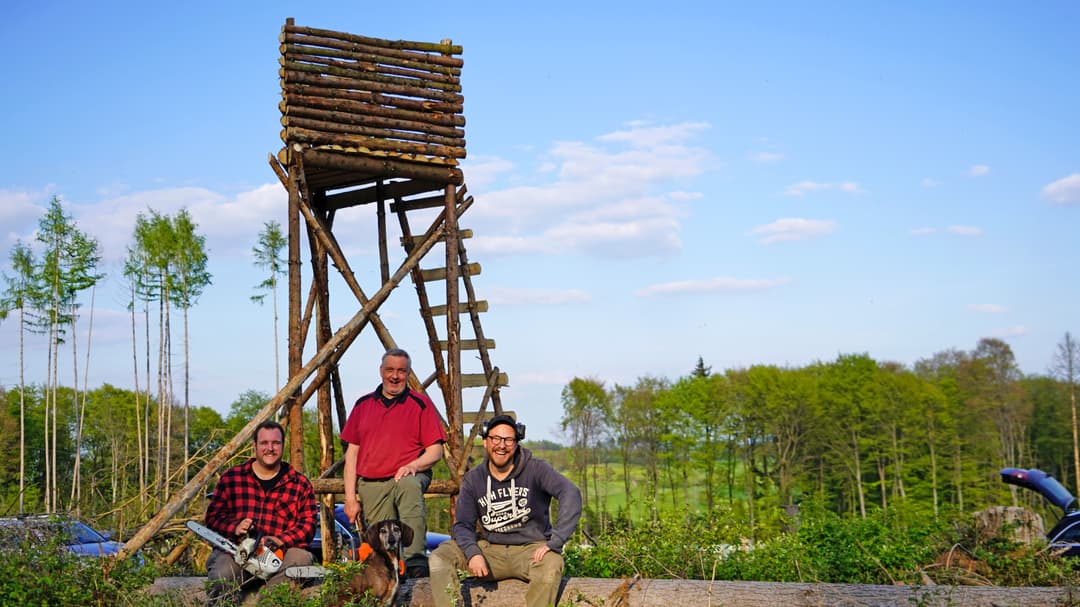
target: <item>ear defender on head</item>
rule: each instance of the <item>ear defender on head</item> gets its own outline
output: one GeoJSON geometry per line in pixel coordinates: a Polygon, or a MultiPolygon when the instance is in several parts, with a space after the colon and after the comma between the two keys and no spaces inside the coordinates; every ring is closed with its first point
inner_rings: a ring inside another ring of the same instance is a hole
{"type": "Polygon", "coordinates": [[[501,414],[495,416],[489,420],[483,421],[481,425],[481,438],[487,438],[490,429],[499,425],[508,425],[514,428],[516,441],[520,442],[525,439],[526,428],[525,424],[518,422],[508,415],[501,414]]]}

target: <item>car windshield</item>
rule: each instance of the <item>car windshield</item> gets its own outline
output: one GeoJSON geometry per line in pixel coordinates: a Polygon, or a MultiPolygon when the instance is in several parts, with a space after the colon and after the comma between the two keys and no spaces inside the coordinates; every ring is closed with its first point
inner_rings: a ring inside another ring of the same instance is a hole
{"type": "Polygon", "coordinates": [[[86,525],[78,521],[71,521],[68,530],[69,539],[67,540],[69,544],[86,544],[99,543],[107,541],[102,535],[86,525]]]}

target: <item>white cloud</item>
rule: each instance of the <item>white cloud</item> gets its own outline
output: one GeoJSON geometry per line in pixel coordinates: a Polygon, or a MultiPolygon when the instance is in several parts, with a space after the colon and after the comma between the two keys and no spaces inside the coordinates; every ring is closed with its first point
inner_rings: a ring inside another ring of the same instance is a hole
{"type": "Polygon", "coordinates": [[[936,233],[937,229],[930,227],[920,227],[909,230],[909,234],[913,236],[925,236],[930,235],[936,233]]]}
{"type": "Polygon", "coordinates": [[[921,180],[921,185],[925,188],[934,188],[940,186],[941,182],[937,180],[930,178],[925,178],[921,180]]]}
{"type": "Polygon", "coordinates": [[[681,221],[688,216],[688,202],[702,197],[701,193],[684,190],[685,182],[703,173],[715,161],[707,150],[686,144],[689,139],[708,127],[707,123],[692,122],[665,126],[633,125],[628,129],[598,137],[595,142],[569,141],[556,142],[545,154],[556,165],[552,173],[530,177],[546,177],[552,181],[477,193],[484,203],[473,208],[467,221],[481,233],[507,235],[498,238],[475,238],[469,247],[494,254],[522,254],[579,253],[608,257],[629,257],[667,255],[682,248],[680,235],[681,221]]]}
{"type": "Polygon", "coordinates": [[[198,231],[207,237],[207,247],[213,254],[226,256],[247,255],[265,221],[275,218],[283,223],[287,213],[287,196],[283,187],[276,182],[230,196],[202,188],[186,187],[137,192],[91,204],[71,205],[72,213],[81,228],[99,239],[105,261],[115,261],[123,257],[131,237],[137,215],[152,209],[162,214],[173,215],[180,210],[186,208],[198,226],[198,231]]]}
{"type": "Polygon", "coordinates": [[[696,200],[704,198],[704,193],[698,192],[672,191],[667,194],[667,197],[672,200],[679,201],[687,201],[696,200]]]}
{"type": "Polygon", "coordinates": [[[990,174],[990,167],[987,165],[978,164],[970,167],[967,174],[971,177],[982,177],[990,174]]]}
{"type": "Polygon", "coordinates": [[[17,241],[27,242],[32,240],[39,221],[44,213],[51,195],[51,186],[40,192],[0,190],[0,245],[4,246],[0,254],[6,255],[9,248],[17,241]]]}
{"type": "Polygon", "coordinates": [[[1008,308],[999,304],[984,303],[982,304],[968,304],[968,309],[978,312],[992,314],[999,314],[1007,312],[1008,308]]]}
{"type": "Polygon", "coordinates": [[[514,288],[494,287],[485,289],[485,299],[494,305],[559,305],[581,303],[587,303],[591,301],[591,295],[587,292],[579,289],[561,290],[550,290],[530,288],[514,288]]]}
{"type": "Polygon", "coordinates": [[[823,236],[833,232],[836,224],[834,220],[814,220],[799,218],[783,218],[771,223],[753,228],[748,234],[759,237],[759,242],[763,244],[771,244],[777,242],[802,240],[814,237],[823,236]]]}
{"type": "Polygon", "coordinates": [[[510,160],[492,156],[471,157],[461,166],[466,175],[470,188],[481,187],[491,184],[500,176],[513,170],[515,165],[510,160]]]}
{"type": "Polygon", "coordinates": [[[1074,173],[1066,177],[1062,178],[1047,185],[1043,188],[1042,193],[1043,197],[1048,199],[1052,202],[1059,205],[1080,204],[1080,173],[1074,173]]]}
{"type": "Polygon", "coordinates": [[[808,193],[836,189],[846,193],[857,194],[864,192],[856,182],[827,183],[805,180],[789,186],[785,191],[785,195],[796,196],[803,196],[808,193]]]}
{"type": "Polygon", "coordinates": [[[948,233],[960,236],[981,236],[984,231],[980,228],[975,226],[959,225],[953,225],[946,228],[948,233]]]}
{"type": "Polygon", "coordinates": [[[618,131],[596,137],[598,141],[627,143],[634,147],[654,147],[675,142],[681,142],[704,130],[711,128],[710,124],[706,122],[688,122],[671,125],[655,126],[648,126],[642,122],[630,123],[631,129],[618,131]]]}
{"type": "Polygon", "coordinates": [[[784,154],[762,151],[749,154],[748,157],[751,161],[765,164],[778,162],[784,159],[784,154]]]}
{"type": "Polygon", "coordinates": [[[735,294],[765,291],[790,283],[792,279],[785,277],[770,279],[741,279],[729,277],[716,277],[711,279],[680,281],[651,285],[635,292],[635,296],[642,297],[673,295],[728,294],[735,294]]]}

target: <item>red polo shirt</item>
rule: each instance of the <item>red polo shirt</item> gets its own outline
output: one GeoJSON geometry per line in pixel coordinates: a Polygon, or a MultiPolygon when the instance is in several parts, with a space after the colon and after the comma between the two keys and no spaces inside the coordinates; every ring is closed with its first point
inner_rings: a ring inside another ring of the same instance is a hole
{"type": "Polygon", "coordinates": [[[361,397],[356,403],[341,434],[342,439],[359,447],[357,459],[357,475],[369,479],[383,479],[394,476],[400,467],[413,461],[429,446],[446,441],[447,437],[441,420],[431,400],[426,395],[407,389],[396,398],[389,401],[382,398],[381,385],[374,391],[361,397]]]}

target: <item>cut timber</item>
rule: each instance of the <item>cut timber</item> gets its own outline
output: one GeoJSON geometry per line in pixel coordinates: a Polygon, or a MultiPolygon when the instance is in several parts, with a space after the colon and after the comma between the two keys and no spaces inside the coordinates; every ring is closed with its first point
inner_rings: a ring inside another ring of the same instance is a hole
{"type": "Polygon", "coordinates": [[[327,195],[322,206],[329,210],[335,210],[357,205],[368,204],[382,200],[419,194],[440,189],[443,184],[415,179],[410,180],[388,182],[381,185],[381,197],[379,186],[373,185],[365,188],[327,195]]]}
{"type": "MultiPolygon", "coordinates": [[[[907,605],[930,607],[1064,607],[1076,604],[1076,590],[1065,587],[911,586],[707,581],[695,580],[638,580],[633,583],[618,579],[570,578],[564,581],[558,605],[582,605],[640,607],[791,607],[847,606],[854,607],[893,607],[907,605]]],[[[497,584],[466,582],[466,605],[489,607],[521,607],[527,584],[516,580],[504,580],[497,584]]],[[[206,577],[174,578],[157,578],[144,592],[149,595],[169,595],[180,601],[179,605],[201,605],[206,598],[203,588],[206,577]]],[[[429,577],[403,581],[396,605],[414,607],[433,606],[429,577]]]]}
{"type": "MultiPolygon", "coordinates": [[[[437,305],[430,308],[431,315],[436,316],[445,316],[447,312],[446,309],[446,305],[437,305]]],[[[489,308],[487,300],[479,300],[474,303],[477,313],[486,313],[489,308]]],[[[458,307],[458,313],[461,314],[468,313],[470,305],[468,302],[459,302],[458,307]]]]}
{"type": "MultiPolygon", "coordinates": [[[[481,416],[477,411],[467,411],[463,413],[462,420],[464,424],[477,424],[482,419],[491,419],[494,415],[494,413],[485,413],[481,416]]],[[[508,410],[503,410],[501,414],[507,415],[516,420],[516,412],[508,410]]]]}
{"type": "MultiPolygon", "coordinates": [[[[443,268],[435,268],[427,270],[422,270],[421,274],[424,282],[429,282],[439,280],[445,280],[447,276],[447,271],[445,267],[443,268]]],[[[479,263],[471,263],[461,269],[465,270],[461,274],[472,276],[481,274],[481,267],[479,263]]]]}
{"type": "MultiPolygon", "coordinates": [[[[466,350],[479,350],[481,341],[473,339],[467,339],[459,341],[461,349],[466,350]]],[[[492,339],[487,339],[482,342],[487,349],[496,349],[495,341],[492,339]]],[[[448,340],[440,340],[439,344],[441,350],[448,350],[448,340]]]]}
{"type": "MultiPolygon", "coordinates": [[[[420,237],[412,236],[408,238],[400,237],[401,244],[407,248],[411,248],[419,242],[420,237]]],[[[458,229],[458,238],[463,239],[472,238],[474,232],[470,229],[458,229]]],[[[391,210],[394,211],[394,205],[391,205],[391,210]]],[[[443,236],[440,241],[445,240],[443,236]]]]}
{"type": "MultiPolygon", "coordinates": [[[[461,374],[462,388],[479,387],[485,387],[488,385],[487,376],[481,373],[473,373],[469,374],[461,374]]],[[[499,372],[497,382],[500,387],[504,387],[509,386],[508,374],[499,372]]]]}

